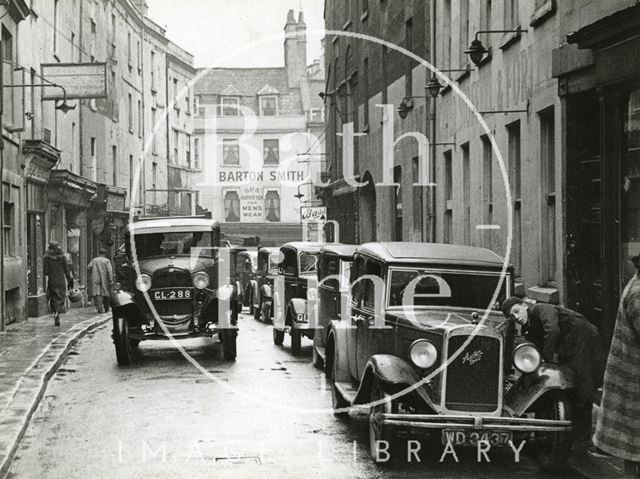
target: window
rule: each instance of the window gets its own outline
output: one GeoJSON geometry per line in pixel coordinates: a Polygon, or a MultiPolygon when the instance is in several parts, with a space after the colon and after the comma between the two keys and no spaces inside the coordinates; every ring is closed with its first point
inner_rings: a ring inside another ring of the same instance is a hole
{"type": "Polygon", "coordinates": [[[239,97],[221,97],[221,112],[222,116],[239,116],[239,97]]]}
{"type": "MultiPolygon", "coordinates": [[[[483,223],[486,225],[493,225],[493,160],[492,156],[493,152],[491,143],[488,137],[486,135],[482,137],[483,157],[483,223]]],[[[493,229],[488,229],[484,231],[484,246],[489,249],[492,249],[493,245],[493,229]]]]}
{"type": "Polygon", "coordinates": [[[133,134],[133,102],[132,95],[130,92],[128,95],[128,122],[129,132],[133,134]]]}
{"type": "Polygon", "coordinates": [[[129,70],[133,69],[132,68],[132,41],[131,34],[129,31],[127,34],[127,57],[129,70]]]}
{"type": "Polygon", "coordinates": [[[179,87],[177,78],[174,78],[172,83],[173,87],[172,92],[172,96],[171,100],[173,101],[173,106],[174,110],[178,110],[179,112],[178,93],[179,87]]]}
{"type": "Polygon", "coordinates": [[[445,205],[444,220],[443,243],[452,243],[452,229],[453,225],[452,220],[452,207],[453,185],[452,158],[452,151],[448,151],[444,153],[445,180],[444,181],[444,195],[445,205]]]}
{"type": "MultiPolygon", "coordinates": [[[[407,69],[405,77],[405,96],[409,97],[412,96],[412,70],[414,65],[414,61],[407,55],[404,56],[407,65],[407,69]]],[[[409,52],[413,52],[413,30],[412,17],[405,22],[405,49],[409,51],[409,52]]]]}
{"type": "Polygon", "coordinates": [[[443,44],[444,45],[443,58],[443,63],[444,67],[449,68],[451,67],[452,39],[452,34],[451,36],[452,28],[452,11],[451,0],[444,0],[444,11],[442,33],[445,37],[443,44]]]}
{"type": "Polygon", "coordinates": [[[112,185],[114,186],[118,186],[117,175],[118,177],[117,160],[117,148],[114,144],[112,147],[112,185]]]}
{"type": "Polygon", "coordinates": [[[277,96],[260,96],[260,116],[277,116],[277,96]]]}
{"type": "Polygon", "coordinates": [[[223,165],[240,165],[239,152],[239,143],[237,139],[223,139],[223,165]]]}
{"type": "Polygon", "coordinates": [[[152,138],[152,154],[157,155],[157,135],[154,130],[155,130],[157,121],[157,111],[155,107],[151,108],[152,122],[151,126],[152,132],[151,131],[152,138]]]}
{"type": "Polygon", "coordinates": [[[309,121],[312,122],[323,122],[324,120],[323,109],[321,108],[311,108],[309,114],[309,121]]]}
{"type": "MultiPolygon", "coordinates": [[[[480,16],[480,30],[491,30],[492,26],[492,0],[483,0],[483,4],[481,5],[480,16]]],[[[487,48],[491,45],[491,34],[483,34],[481,40],[487,48]]]]}
{"type": "Polygon", "coordinates": [[[152,198],[153,204],[157,204],[157,163],[153,161],[152,166],[152,198]]]}
{"type": "Polygon", "coordinates": [[[368,0],[361,0],[361,9],[363,14],[368,12],[369,9],[368,0]]]}
{"type": "Polygon", "coordinates": [[[505,29],[515,29],[519,24],[519,0],[505,0],[504,11],[504,23],[505,29]]]}
{"type": "Polygon", "coordinates": [[[141,100],[137,100],[137,109],[138,129],[138,135],[141,139],[142,135],[143,128],[142,126],[143,120],[142,107],[141,100]]]}
{"type": "Polygon", "coordinates": [[[13,65],[14,54],[13,53],[13,38],[9,31],[2,25],[2,57],[3,81],[5,86],[2,90],[4,105],[4,122],[12,125],[16,123],[16,103],[15,98],[18,89],[5,87],[14,83],[13,76],[14,72],[13,65]]]}
{"type": "Polygon", "coordinates": [[[187,134],[185,135],[186,147],[186,163],[189,168],[191,168],[191,135],[187,134]]]}
{"type": "Polygon", "coordinates": [[[224,198],[224,214],[226,222],[240,222],[240,199],[237,191],[226,191],[224,198]]]}
{"type": "Polygon", "coordinates": [[[185,112],[188,114],[192,113],[191,112],[191,106],[190,93],[188,89],[185,95],[185,112]]]}
{"type": "Polygon", "coordinates": [[[200,166],[200,139],[198,138],[194,138],[194,168],[199,170],[200,166]]]}
{"type": "Polygon", "coordinates": [[[156,79],[156,62],[155,51],[152,50],[150,54],[151,55],[150,66],[150,71],[151,79],[150,83],[152,92],[157,90],[156,79]]]}
{"type": "Polygon", "coordinates": [[[556,198],[555,175],[555,128],[554,109],[550,108],[540,113],[541,169],[541,190],[544,196],[542,200],[542,243],[543,275],[541,279],[544,284],[555,285],[557,268],[556,255],[556,198]]]}
{"type": "MultiPolygon", "coordinates": [[[[376,306],[376,301],[383,301],[384,296],[381,291],[377,291],[381,285],[376,288],[376,284],[380,284],[380,282],[375,282],[369,278],[362,281],[364,289],[363,307],[374,310],[376,306]]],[[[365,264],[365,275],[371,275],[382,279],[382,266],[378,263],[368,259],[365,264]]]]}
{"type": "Polygon", "coordinates": [[[264,155],[264,164],[268,164],[277,165],[279,162],[279,139],[265,139],[263,143],[264,155]]]}
{"type": "Polygon", "coordinates": [[[393,234],[394,241],[402,241],[403,237],[402,195],[401,187],[402,179],[402,169],[400,165],[393,168],[394,183],[398,183],[398,186],[393,187],[393,196],[394,200],[393,203],[394,213],[393,211],[394,223],[393,234]]]}
{"type": "Polygon", "coordinates": [[[178,131],[174,129],[173,132],[173,163],[177,165],[178,163],[179,165],[179,133],[178,131]]]}
{"type": "Polygon", "coordinates": [[[413,227],[415,238],[420,239],[422,236],[423,221],[422,223],[423,199],[423,192],[424,190],[422,186],[416,186],[415,183],[420,183],[419,172],[419,157],[414,157],[412,160],[412,180],[414,184],[412,187],[413,197],[413,227]]]}
{"type": "Polygon", "coordinates": [[[512,255],[515,275],[517,277],[521,276],[522,270],[522,226],[521,177],[521,155],[520,132],[520,123],[516,122],[507,126],[508,136],[509,177],[511,189],[511,193],[514,204],[513,211],[513,224],[512,255]]]}
{"type": "Polygon", "coordinates": [[[53,54],[56,55],[58,54],[59,42],[59,0],[54,0],[53,24],[53,54]]]}
{"type": "Polygon", "coordinates": [[[267,191],[265,198],[265,206],[266,220],[270,222],[280,222],[280,197],[278,191],[267,191]]]}
{"type": "Polygon", "coordinates": [[[388,81],[388,49],[386,45],[382,45],[382,66],[381,64],[382,76],[383,85],[382,92],[382,103],[387,105],[388,99],[387,97],[388,93],[388,88],[385,86],[389,84],[388,81]]]}
{"type": "Polygon", "coordinates": [[[15,247],[14,228],[15,218],[14,203],[4,202],[4,227],[3,231],[4,249],[3,256],[15,256],[15,247]]]}
{"type": "Polygon", "coordinates": [[[138,73],[138,75],[140,75],[142,71],[142,67],[141,58],[142,54],[141,49],[141,43],[138,39],[137,43],[136,54],[136,62],[138,73]]]}
{"type": "Polygon", "coordinates": [[[363,88],[364,110],[364,125],[367,126],[369,125],[369,108],[368,104],[369,96],[369,59],[365,58],[363,61],[363,88]]]}
{"type": "Polygon", "coordinates": [[[129,155],[129,187],[130,201],[130,205],[133,205],[135,200],[136,202],[140,198],[134,198],[134,180],[135,172],[134,159],[133,155],[129,155]]]}
{"type": "Polygon", "coordinates": [[[90,153],[92,168],[92,180],[97,182],[97,168],[96,145],[96,138],[91,136],[90,141],[90,153]]]}
{"type": "Polygon", "coordinates": [[[461,148],[462,152],[463,191],[463,213],[464,217],[463,224],[463,243],[467,245],[471,245],[470,224],[471,220],[470,211],[471,202],[470,171],[470,164],[469,143],[465,143],[461,148]]]}
{"type": "Polygon", "coordinates": [[[467,63],[467,55],[465,51],[468,47],[470,43],[469,38],[469,0],[460,0],[460,29],[459,31],[460,35],[459,42],[460,40],[459,65],[462,69],[467,63]]]}
{"type": "Polygon", "coordinates": [[[71,41],[70,39],[71,44],[71,48],[70,57],[72,63],[74,60],[74,54],[76,39],[75,33],[72,32],[71,35],[71,41]]]}

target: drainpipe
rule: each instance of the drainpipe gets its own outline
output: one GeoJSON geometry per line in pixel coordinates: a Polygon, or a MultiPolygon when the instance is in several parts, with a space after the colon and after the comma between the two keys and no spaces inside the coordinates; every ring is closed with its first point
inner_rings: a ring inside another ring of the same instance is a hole
{"type": "MultiPolygon", "coordinates": [[[[426,122],[430,122],[431,132],[430,139],[431,143],[430,166],[430,181],[435,183],[436,173],[436,98],[430,98],[431,112],[430,118],[426,122]]],[[[436,191],[435,186],[428,187],[429,202],[429,208],[428,241],[434,243],[436,240],[436,191]]],[[[431,40],[429,44],[430,52],[430,61],[433,66],[436,66],[436,0],[431,0],[430,5],[430,19],[429,24],[430,26],[431,40]]],[[[429,70],[425,75],[429,75],[429,70]]],[[[428,96],[428,91],[424,93],[428,96]]],[[[426,77],[425,82],[429,80],[426,77]]]]}

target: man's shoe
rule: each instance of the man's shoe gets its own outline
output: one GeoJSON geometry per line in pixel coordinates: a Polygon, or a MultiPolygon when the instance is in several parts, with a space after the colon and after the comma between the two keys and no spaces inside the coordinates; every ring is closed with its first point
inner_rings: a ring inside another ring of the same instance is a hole
{"type": "Polygon", "coordinates": [[[60,326],[60,319],[59,314],[56,313],[54,316],[54,325],[56,326],[60,326]]]}

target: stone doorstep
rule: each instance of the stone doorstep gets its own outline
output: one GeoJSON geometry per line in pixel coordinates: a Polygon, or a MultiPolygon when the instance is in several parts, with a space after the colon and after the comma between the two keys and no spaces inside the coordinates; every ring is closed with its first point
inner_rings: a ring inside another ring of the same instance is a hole
{"type": "Polygon", "coordinates": [[[2,418],[0,422],[0,430],[2,430],[2,439],[0,443],[0,478],[4,478],[7,474],[18,446],[27,428],[31,418],[44,394],[48,382],[66,358],[68,353],[79,339],[87,333],[107,323],[111,319],[107,316],[96,319],[86,319],[76,324],[49,344],[47,348],[32,364],[18,382],[14,393],[9,400],[7,405],[2,411],[2,418]]]}

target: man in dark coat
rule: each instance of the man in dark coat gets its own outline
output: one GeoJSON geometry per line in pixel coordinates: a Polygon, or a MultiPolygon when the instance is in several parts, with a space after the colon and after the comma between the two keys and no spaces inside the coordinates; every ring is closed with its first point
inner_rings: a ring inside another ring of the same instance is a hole
{"type": "Polygon", "coordinates": [[[67,292],[67,288],[73,288],[73,279],[66,259],[59,245],[56,241],[51,241],[45,254],[43,271],[47,278],[47,288],[46,293],[50,308],[54,315],[54,324],[59,327],[60,321],[60,313],[64,312],[64,306],[67,292]]]}
{"type": "Polygon", "coordinates": [[[556,360],[569,366],[573,371],[576,384],[573,405],[573,448],[575,452],[585,452],[590,440],[592,423],[592,406],[597,390],[602,384],[604,365],[604,355],[598,330],[582,315],[572,310],[559,306],[545,303],[529,304],[516,297],[511,297],[504,302],[502,309],[505,316],[521,325],[525,338],[536,345],[541,352],[544,362],[556,360]]]}

